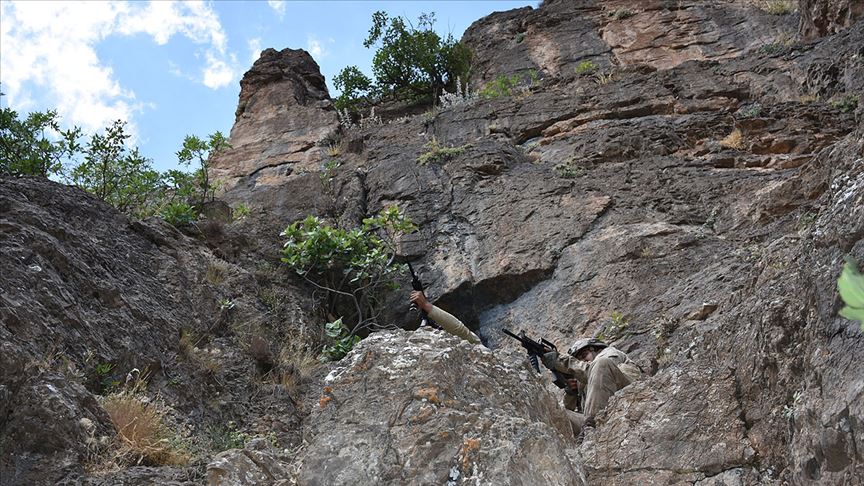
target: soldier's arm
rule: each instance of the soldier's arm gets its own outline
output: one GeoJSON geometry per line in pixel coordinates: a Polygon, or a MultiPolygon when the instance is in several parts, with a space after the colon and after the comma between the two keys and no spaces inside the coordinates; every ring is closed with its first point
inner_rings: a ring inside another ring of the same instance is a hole
{"type": "Polygon", "coordinates": [[[474,333],[457,318],[449,313],[432,304],[427,312],[430,318],[436,322],[441,328],[451,334],[466,340],[474,344],[480,344],[481,342],[478,336],[474,333]]]}
{"type": "Polygon", "coordinates": [[[587,372],[589,364],[566,354],[564,355],[559,355],[558,359],[555,365],[556,370],[573,376],[578,381],[583,384],[586,384],[588,380],[587,372]]]}

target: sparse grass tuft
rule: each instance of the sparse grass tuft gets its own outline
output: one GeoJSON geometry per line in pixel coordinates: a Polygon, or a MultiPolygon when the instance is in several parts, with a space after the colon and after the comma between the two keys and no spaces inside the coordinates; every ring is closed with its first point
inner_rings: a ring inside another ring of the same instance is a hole
{"type": "Polygon", "coordinates": [[[448,147],[443,145],[438,142],[437,138],[434,137],[424,145],[425,152],[417,158],[417,162],[421,165],[425,165],[431,162],[445,162],[463,153],[468,146],[464,145],[459,147],[448,147]]]}
{"type": "Polygon", "coordinates": [[[595,72],[593,76],[595,81],[599,85],[607,85],[613,80],[614,76],[614,72],[610,71],[604,73],[604,72],[599,71],[595,72]]]}
{"type": "Polygon", "coordinates": [[[719,141],[719,143],[722,147],[727,148],[738,150],[743,150],[745,146],[744,143],[744,138],[743,134],[739,128],[735,128],[731,133],[719,141]]]}
{"type": "Polygon", "coordinates": [[[584,169],[581,167],[574,164],[572,160],[567,162],[558,164],[553,167],[553,169],[561,178],[568,179],[572,179],[578,177],[584,173],[584,169]]]}
{"type": "Polygon", "coordinates": [[[227,263],[223,261],[213,258],[209,263],[205,275],[206,281],[214,285],[218,285],[224,282],[227,277],[229,268],[227,263]]]}
{"type": "Polygon", "coordinates": [[[287,344],[282,349],[279,355],[278,365],[280,382],[289,396],[296,398],[299,394],[299,388],[304,378],[319,362],[313,354],[303,347],[299,347],[295,344],[287,344]]]}
{"type": "Polygon", "coordinates": [[[590,60],[584,60],[578,64],[575,68],[575,74],[581,74],[592,73],[598,69],[598,65],[594,62],[590,60]]]}
{"type": "Polygon", "coordinates": [[[232,209],[232,221],[237,221],[242,220],[249,216],[251,210],[249,206],[245,203],[239,203],[236,207],[232,209]]]}
{"type": "Polygon", "coordinates": [[[839,110],[844,113],[850,113],[854,111],[857,107],[859,102],[860,96],[856,94],[848,94],[843,96],[832,101],[831,104],[832,107],[839,110]]]}
{"type": "Polygon", "coordinates": [[[624,8],[619,8],[609,13],[609,16],[616,20],[622,20],[633,16],[635,13],[631,10],[624,8]]]}
{"type": "Polygon", "coordinates": [[[799,97],[799,103],[804,104],[810,104],[819,101],[819,96],[815,94],[811,94],[807,93],[809,94],[804,94],[799,97]]]}
{"type": "Polygon", "coordinates": [[[187,463],[190,458],[166,422],[166,412],[159,403],[137,394],[125,392],[108,395],[102,403],[116,429],[118,444],[114,461],[121,465],[145,465],[149,466],[180,465],[187,463]]]}
{"type": "Polygon", "coordinates": [[[797,2],[793,0],[757,0],[754,2],[756,7],[765,12],[772,15],[784,15],[792,13],[797,10],[797,2]]]}

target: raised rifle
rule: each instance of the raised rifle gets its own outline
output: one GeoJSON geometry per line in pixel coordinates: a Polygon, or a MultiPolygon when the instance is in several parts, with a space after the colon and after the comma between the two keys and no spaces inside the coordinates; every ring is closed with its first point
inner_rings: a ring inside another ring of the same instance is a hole
{"type": "MultiPolygon", "coordinates": [[[[542,355],[552,351],[557,351],[556,346],[544,338],[541,338],[540,342],[535,341],[527,336],[524,330],[517,335],[505,328],[501,332],[520,342],[523,348],[527,349],[529,361],[534,369],[539,373],[541,373],[539,366],[538,359],[542,355]]],[[[570,386],[571,380],[568,380],[568,375],[557,370],[550,370],[554,377],[553,384],[562,389],[568,394],[578,396],[580,390],[570,386]]],[[[579,403],[577,399],[577,411],[581,411],[579,403]]]]}
{"type": "MultiPolygon", "coordinates": [[[[424,287],[420,279],[414,270],[410,262],[407,263],[412,279],[412,287],[414,291],[424,292],[424,287]]],[[[427,312],[419,308],[421,317],[421,326],[429,326],[438,329],[440,328],[435,322],[434,320],[430,319],[427,312]]]]}

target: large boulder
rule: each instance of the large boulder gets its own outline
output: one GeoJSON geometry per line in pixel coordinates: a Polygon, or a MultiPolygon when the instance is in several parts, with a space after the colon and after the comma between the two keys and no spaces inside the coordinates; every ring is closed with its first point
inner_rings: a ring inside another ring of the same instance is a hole
{"type": "Polygon", "coordinates": [[[521,355],[497,356],[483,346],[472,345],[440,331],[429,331],[424,328],[415,332],[382,333],[371,336],[358,345],[326,379],[319,401],[309,419],[298,483],[302,485],[338,485],[375,484],[379,485],[474,484],[474,480],[500,485],[538,484],[551,485],[584,485],[581,467],[570,459],[570,449],[576,444],[565,414],[521,355]]]}

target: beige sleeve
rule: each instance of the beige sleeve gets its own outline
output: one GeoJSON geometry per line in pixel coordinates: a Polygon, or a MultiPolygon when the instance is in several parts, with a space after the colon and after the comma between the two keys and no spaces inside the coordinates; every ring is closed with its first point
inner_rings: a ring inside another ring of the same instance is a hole
{"type": "Polygon", "coordinates": [[[587,372],[589,364],[566,354],[562,355],[559,355],[558,361],[556,365],[556,370],[566,374],[572,375],[579,382],[584,385],[587,384],[588,378],[587,372]]]}
{"type": "Polygon", "coordinates": [[[443,310],[433,305],[431,310],[428,314],[430,318],[436,322],[442,329],[453,335],[464,339],[474,344],[480,344],[481,342],[478,336],[465,326],[459,319],[443,310]]]}

